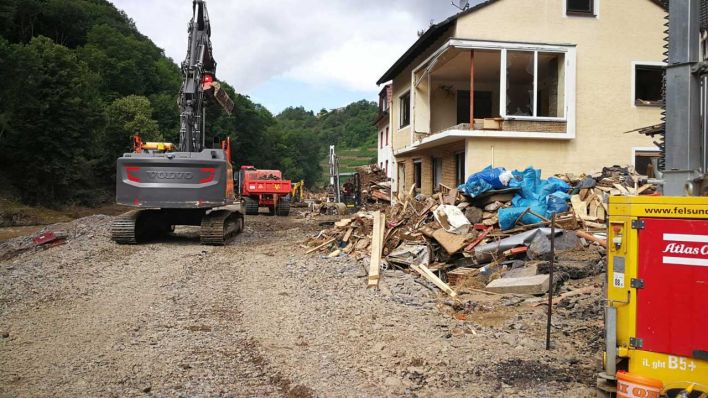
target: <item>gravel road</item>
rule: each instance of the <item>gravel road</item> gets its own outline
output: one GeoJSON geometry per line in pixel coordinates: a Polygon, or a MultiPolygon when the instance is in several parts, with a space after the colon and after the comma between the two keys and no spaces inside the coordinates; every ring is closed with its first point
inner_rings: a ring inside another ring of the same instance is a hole
{"type": "Polygon", "coordinates": [[[306,235],[321,229],[314,220],[260,216],[246,218],[246,231],[225,247],[201,247],[194,229],[182,228],[162,242],[137,246],[118,246],[109,240],[110,216],[92,216],[52,228],[70,231],[67,244],[42,251],[27,251],[1,256],[0,271],[0,397],[52,396],[57,397],[223,397],[280,396],[292,397],[339,396],[580,397],[594,397],[593,383],[598,364],[602,327],[594,302],[560,311],[554,323],[554,350],[544,351],[545,308],[521,303],[522,299],[479,294],[467,298],[464,304],[454,303],[413,275],[391,270],[384,272],[380,289],[365,289],[364,262],[346,257],[330,259],[306,254],[300,243],[306,235]],[[453,314],[467,313],[463,320],[453,314]]]}

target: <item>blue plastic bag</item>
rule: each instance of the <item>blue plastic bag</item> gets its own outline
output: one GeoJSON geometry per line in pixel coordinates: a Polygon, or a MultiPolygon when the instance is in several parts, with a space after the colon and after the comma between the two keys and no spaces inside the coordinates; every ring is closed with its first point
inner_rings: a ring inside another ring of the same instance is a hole
{"type": "Polygon", "coordinates": [[[458,190],[471,197],[475,197],[487,191],[494,189],[501,189],[506,187],[499,179],[500,175],[505,172],[505,168],[493,168],[489,166],[481,171],[473,174],[468,178],[466,182],[458,187],[458,190]]]}
{"type": "Polygon", "coordinates": [[[551,194],[547,197],[546,201],[547,213],[553,214],[557,213],[561,213],[567,211],[569,207],[567,202],[570,200],[570,195],[564,192],[559,191],[551,194]]]}
{"type": "MultiPolygon", "coordinates": [[[[530,167],[522,171],[515,170],[512,174],[515,178],[510,181],[509,186],[521,188],[512,199],[512,207],[498,210],[499,222],[502,231],[515,227],[517,220],[525,210],[530,208],[533,212],[546,218],[550,218],[553,213],[563,212],[568,210],[567,202],[570,198],[566,192],[572,188],[565,182],[552,176],[546,180],[541,180],[541,170],[530,167]]],[[[543,220],[531,214],[526,214],[519,220],[519,224],[530,224],[539,223],[543,220]]]]}

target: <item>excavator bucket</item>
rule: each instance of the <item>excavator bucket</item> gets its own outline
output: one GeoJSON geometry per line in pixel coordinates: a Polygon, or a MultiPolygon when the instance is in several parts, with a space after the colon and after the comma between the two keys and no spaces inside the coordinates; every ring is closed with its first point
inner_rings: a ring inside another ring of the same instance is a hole
{"type": "Polygon", "coordinates": [[[231,99],[226,91],[222,89],[218,82],[213,82],[212,85],[214,89],[214,98],[230,116],[233,111],[234,107],[234,103],[231,99]]]}

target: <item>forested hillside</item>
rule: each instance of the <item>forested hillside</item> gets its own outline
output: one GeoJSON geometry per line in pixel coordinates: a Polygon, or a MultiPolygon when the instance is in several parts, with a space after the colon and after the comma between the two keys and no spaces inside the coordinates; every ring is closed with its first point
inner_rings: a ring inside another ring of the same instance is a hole
{"type": "MultiPolygon", "coordinates": [[[[71,203],[96,204],[112,200],[115,159],[130,148],[130,136],[139,132],[145,140],[178,141],[178,112],[176,104],[181,78],[177,64],[145,36],[139,33],[131,19],[105,0],[4,0],[0,5],[0,108],[0,193],[19,196],[25,203],[58,206],[71,203]]],[[[341,148],[375,147],[376,133],[371,123],[377,110],[374,103],[360,101],[338,110],[315,113],[297,107],[289,108],[275,116],[262,106],[235,92],[226,82],[221,82],[235,102],[235,112],[229,117],[214,105],[207,110],[207,143],[215,136],[231,136],[234,143],[233,159],[236,165],[251,164],[261,168],[281,168],[289,179],[302,179],[312,186],[321,176],[320,160],[326,155],[328,145],[334,144],[341,148]]],[[[216,55],[225,50],[216,44],[216,55]]]]}

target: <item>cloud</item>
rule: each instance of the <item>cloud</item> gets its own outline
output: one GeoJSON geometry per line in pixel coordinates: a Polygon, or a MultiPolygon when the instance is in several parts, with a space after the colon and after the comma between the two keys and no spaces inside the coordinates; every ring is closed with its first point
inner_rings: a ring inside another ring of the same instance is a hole
{"type": "MultiPolygon", "coordinates": [[[[242,92],[249,93],[273,78],[292,79],[315,86],[338,87],[349,90],[367,91],[376,90],[375,82],[388,68],[417,38],[416,32],[427,27],[432,19],[438,22],[456,11],[447,0],[329,0],[282,0],[274,1],[252,0],[211,0],[207,3],[212,25],[212,42],[217,63],[217,77],[229,82],[242,92]]],[[[141,32],[149,37],[173,59],[179,63],[186,54],[186,28],[191,15],[191,5],[185,1],[163,0],[115,0],[114,4],[132,18],[141,32]]]]}

